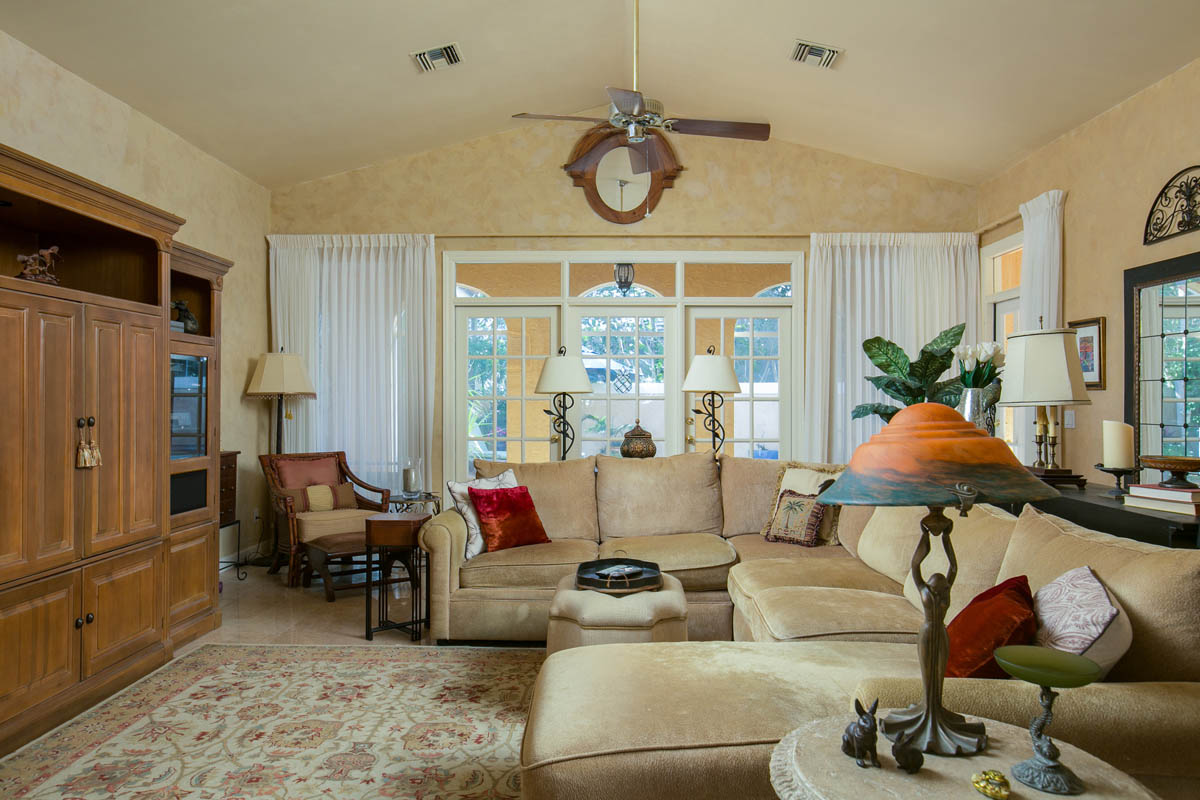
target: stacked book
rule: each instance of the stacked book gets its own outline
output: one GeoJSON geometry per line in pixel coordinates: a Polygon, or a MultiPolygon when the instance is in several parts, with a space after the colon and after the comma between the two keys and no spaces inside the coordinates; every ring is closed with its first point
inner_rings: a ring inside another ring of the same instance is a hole
{"type": "Polygon", "coordinates": [[[1129,487],[1129,494],[1124,497],[1124,505],[1145,509],[1179,514],[1187,516],[1200,516],[1200,489],[1167,488],[1156,484],[1136,484],[1129,487]]]}

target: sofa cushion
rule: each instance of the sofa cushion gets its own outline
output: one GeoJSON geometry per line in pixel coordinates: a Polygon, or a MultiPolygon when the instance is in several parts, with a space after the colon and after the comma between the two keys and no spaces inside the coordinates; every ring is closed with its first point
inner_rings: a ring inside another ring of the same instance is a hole
{"type": "Polygon", "coordinates": [[[722,453],[719,461],[723,523],[722,536],[729,537],[751,533],[759,533],[769,521],[774,508],[780,474],[784,466],[780,461],[729,456],[722,453]]]}
{"type": "Polygon", "coordinates": [[[1066,571],[1088,565],[1129,616],[1133,631],[1130,649],[1107,676],[1110,681],[1200,681],[1200,601],[1200,551],[1168,548],[1113,536],[1085,529],[1027,505],[1017,522],[997,579],[1026,574],[1034,592],[1066,571]]]}
{"type": "Polygon", "coordinates": [[[858,558],[858,544],[864,530],[875,510],[875,506],[853,506],[845,505],[840,508],[835,534],[837,542],[853,557],[858,558]]]}
{"type": "Polygon", "coordinates": [[[732,545],[718,535],[706,533],[683,533],[613,539],[602,542],[599,549],[599,558],[625,557],[657,563],[662,571],[671,573],[682,583],[685,590],[692,591],[717,590],[725,588],[729,569],[737,561],[737,554],[732,545]]]}
{"type": "Polygon", "coordinates": [[[547,659],[537,678],[521,751],[521,793],[524,800],[687,797],[691,800],[718,800],[724,798],[773,798],[769,765],[771,753],[779,739],[804,722],[827,715],[845,716],[856,684],[867,675],[918,677],[919,668],[912,645],[817,642],[770,644],[723,642],[691,642],[662,644],[613,644],[562,651],[547,659]]]}
{"type": "Polygon", "coordinates": [[[276,458],[273,463],[281,486],[286,489],[298,489],[313,485],[336,485],[342,481],[336,456],[331,455],[323,458],[276,458]]]}
{"type": "Polygon", "coordinates": [[[899,595],[903,589],[900,584],[868,567],[858,560],[849,558],[826,559],[800,558],[776,558],[739,563],[730,570],[728,584],[731,599],[738,605],[749,603],[761,592],[777,587],[811,586],[854,589],[899,595]]]}
{"type": "Polygon", "coordinates": [[[900,583],[904,581],[911,568],[911,558],[921,534],[919,523],[922,517],[929,513],[925,507],[881,507],[876,508],[867,522],[857,543],[857,557],[870,567],[900,583]]]}
{"type": "Polygon", "coordinates": [[[849,552],[838,546],[800,547],[787,543],[767,541],[761,534],[753,533],[730,537],[726,540],[735,547],[740,562],[763,559],[784,558],[793,558],[800,559],[811,558],[824,559],[828,558],[843,559],[852,558],[849,552]]]}
{"type": "Polygon", "coordinates": [[[723,521],[717,465],[712,453],[698,452],[662,458],[632,459],[597,456],[596,501],[601,539],[686,533],[721,534],[723,521]]]}
{"type": "MultiPolygon", "coordinates": [[[[946,620],[951,621],[975,596],[997,584],[997,576],[1017,521],[1016,517],[994,506],[984,504],[973,507],[966,519],[958,517],[956,512],[951,515],[953,526],[951,539],[958,564],[958,572],[951,594],[951,600],[946,620]]],[[[923,561],[922,573],[927,578],[935,572],[946,573],[948,563],[941,543],[935,538],[931,543],[931,551],[923,561]]],[[[905,569],[904,594],[915,607],[921,608],[921,602],[909,568],[905,569]]]]}
{"type": "Polygon", "coordinates": [[[481,553],[464,563],[460,570],[460,585],[465,588],[514,587],[553,589],[564,576],[574,574],[579,563],[595,559],[597,555],[597,543],[578,539],[565,539],[550,542],[481,553]]]}
{"type": "Polygon", "coordinates": [[[527,487],[548,536],[552,539],[586,539],[597,541],[599,537],[596,507],[596,462],[594,457],[546,463],[512,463],[475,460],[474,465],[478,477],[494,477],[509,469],[513,469],[518,485],[527,487]]]}
{"type": "Polygon", "coordinates": [[[924,617],[901,596],[882,592],[815,586],[783,586],[758,591],[749,604],[738,606],[756,641],[838,640],[842,641],[915,643],[924,617]]]}
{"type": "Polygon", "coordinates": [[[296,513],[299,541],[306,542],[327,535],[345,533],[365,532],[365,521],[367,517],[379,513],[377,510],[356,508],[317,512],[312,511],[296,513]]]}

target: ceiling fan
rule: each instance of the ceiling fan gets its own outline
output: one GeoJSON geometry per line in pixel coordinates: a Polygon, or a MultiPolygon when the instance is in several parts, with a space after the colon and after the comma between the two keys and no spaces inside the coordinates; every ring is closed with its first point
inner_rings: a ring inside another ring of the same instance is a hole
{"type": "Polygon", "coordinates": [[[770,124],[668,117],[661,101],[645,97],[638,89],[639,21],[639,0],[634,0],[633,75],[633,90],[610,87],[606,89],[611,101],[608,118],[521,113],[513,115],[517,119],[532,119],[605,123],[626,132],[633,173],[652,172],[658,162],[656,136],[648,135],[648,130],[655,129],[675,133],[761,141],[769,140],[770,124]]]}

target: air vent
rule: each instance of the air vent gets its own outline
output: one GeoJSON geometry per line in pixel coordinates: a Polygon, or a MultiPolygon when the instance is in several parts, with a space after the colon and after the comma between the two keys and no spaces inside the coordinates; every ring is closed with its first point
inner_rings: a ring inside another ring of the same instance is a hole
{"type": "Polygon", "coordinates": [[[797,39],[790,59],[796,62],[827,69],[831,68],[842,50],[813,42],[797,39]]]}
{"type": "Polygon", "coordinates": [[[458,43],[451,43],[425,51],[415,52],[411,54],[423,72],[430,72],[450,67],[460,63],[461,57],[458,43]]]}

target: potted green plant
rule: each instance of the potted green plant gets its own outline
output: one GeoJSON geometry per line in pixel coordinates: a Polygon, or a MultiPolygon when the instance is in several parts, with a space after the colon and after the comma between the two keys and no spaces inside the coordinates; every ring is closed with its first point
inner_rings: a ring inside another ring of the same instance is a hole
{"type": "MultiPolygon", "coordinates": [[[[963,389],[961,375],[943,380],[942,375],[953,365],[954,357],[953,349],[960,344],[965,328],[964,323],[944,330],[922,348],[917,359],[911,359],[899,345],[882,337],[873,337],[863,342],[863,350],[874,365],[885,374],[877,376],[871,376],[866,379],[886,395],[908,406],[923,402],[936,402],[953,407],[959,406],[963,389]]],[[[852,409],[852,420],[876,415],[888,422],[902,408],[886,403],[864,403],[852,409]]]]}

